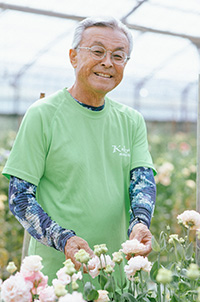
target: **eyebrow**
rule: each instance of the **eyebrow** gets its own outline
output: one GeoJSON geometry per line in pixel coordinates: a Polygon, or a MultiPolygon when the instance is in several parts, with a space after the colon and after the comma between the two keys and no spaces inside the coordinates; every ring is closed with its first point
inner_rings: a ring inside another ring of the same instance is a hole
{"type": "MultiPolygon", "coordinates": [[[[94,46],[94,45],[98,45],[104,47],[105,49],[105,45],[101,42],[99,41],[95,41],[91,44],[94,46]]],[[[116,47],[115,50],[123,50],[124,52],[125,48],[123,46],[121,47],[116,47]]]]}

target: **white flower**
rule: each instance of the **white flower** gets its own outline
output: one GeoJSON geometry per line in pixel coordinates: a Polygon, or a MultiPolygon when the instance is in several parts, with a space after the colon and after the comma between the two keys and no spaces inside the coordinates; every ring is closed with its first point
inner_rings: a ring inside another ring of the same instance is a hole
{"type": "Polygon", "coordinates": [[[178,222],[179,224],[183,224],[186,228],[190,228],[189,227],[193,230],[196,230],[200,228],[200,214],[197,212],[193,210],[186,210],[181,214],[177,216],[178,222]]]}
{"type": "Polygon", "coordinates": [[[169,270],[164,268],[160,268],[158,271],[158,273],[156,277],[157,282],[164,284],[170,283],[172,280],[172,272],[169,270]]]}
{"type": "Polygon", "coordinates": [[[175,241],[179,241],[178,234],[171,234],[169,237],[169,238],[168,242],[171,243],[173,243],[174,239],[175,241]]]}
{"type": "Polygon", "coordinates": [[[101,269],[105,269],[107,265],[110,265],[113,269],[115,265],[115,263],[110,259],[112,258],[108,255],[101,255],[100,258],[98,256],[94,256],[92,259],[90,259],[88,263],[89,273],[92,277],[93,278],[94,278],[99,275],[101,269]],[[100,260],[101,258],[101,262],[100,260]]]}
{"type": "Polygon", "coordinates": [[[83,298],[82,294],[77,292],[73,292],[72,294],[68,294],[64,296],[59,298],[58,302],[86,302],[83,298]]]}
{"type": "Polygon", "coordinates": [[[30,291],[32,287],[32,283],[28,281],[29,282],[26,281],[20,273],[16,273],[14,276],[10,276],[7,280],[4,281],[1,287],[1,299],[5,302],[14,302],[12,301],[19,302],[27,302],[31,301],[31,295],[30,291]]]}
{"type": "Polygon", "coordinates": [[[151,262],[148,261],[147,257],[139,256],[137,256],[132,258],[128,261],[128,265],[125,265],[124,270],[126,274],[128,279],[131,280],[137,271],[143,270],[147,272],[150,272],[151,268],[151,262]]]}
{"type": "Polygon", "coordinates": [[[97,302],[106,302],[110,301],[110,300],[108,296],[108,292],[105,290],[98,290],[99,296],[97,300],[94,301],[97,302]]]}
{"type": "Polygon", "coordinates": [[[36,255],[33,255],[25,257],[22,263],[21,270],[22,271],[26,271],[35,272],[40,271],[43,267],[42,262],[41,264],[42,258],[40,256],[36,255]]]}
{"type": "Polygon", "coordinates": [[[141,243],[136,239],[131,239],[133,240],[127,240],[126,242],[122,243],[122,250],[121,250],[124,254],[128,255],[129,254],[134,254],[139,253],[145,250],[146,249],[145,245],[141,243]]]}
{"type": "Polygon", "coordinates": [[[53,286],[48,286],[42,290],[39,295],[39,300],[37,301],[44,302],[54,302],[56,299],[56,297],[53,286]]]}
{"type": "MultiPolygon", "coordinates": [[[[65,267],[61,268],[61,269],[57,271],[56,276],[57,274],[58,281],[64,285],[66,285],[70,283],[71,281],[71,276],[66,273],[67,270],[66,267],[65,267]]],[[[53,280],[53,285],[54,285],[56,281],[54,281],[55,280],[57,279],[55,279],[53,280]]]]}

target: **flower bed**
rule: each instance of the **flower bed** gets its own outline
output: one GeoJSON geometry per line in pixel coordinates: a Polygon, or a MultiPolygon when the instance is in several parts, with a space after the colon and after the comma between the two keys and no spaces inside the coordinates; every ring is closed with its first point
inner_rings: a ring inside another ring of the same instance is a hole
{"type": "Polygon", "coordinates": [[[143,250],[143,245],[135,239],[124,242],[120,251],[113,253],[112,258],[107,254],[107,247],[103,244],[94,246],[94,252],[95,256],[91,260],[88,253],[81,249],[75,256],[82,264],[80,271],[76,271],[73,264],[70,259],[66,260],[63,267],[57,273],[57,278],[53,280],[51,286],[47,285],[48,277],[43,275],[42,271],[42,258],[36,255],[27,257],[24,259],[19,272],[16,273],[16,267],[14,262],[10,262],[6,268],[10,275],[5,281],[1,281],[1,301],[6,302],[30,302],[34,301],[47,302],[82,302],[86,301],[105,302],[110,301],[121,302],[125,301],[134,302],[163,302],[167,301],[176,302],[182,301],[187,302],[200,301],[200,270],[198,265],[199,259],[199,251],[195,239],[195,235],[200,239],[200,214],[195,211],[187,210],[177,217],[179,226],[181,226],[182,234],[182,238],[177,234],[170,234],[170,228],[166,227],[166,232],[162,231],[158,239],[152,238],[152,247],[155,258],[154,264],[145,257],[134,255],[143,250]],[[84,282],[85,276],[83,273],[84,266],[87,268],[90,281],[84,282]],[[113,272],[119,270],[120,282],[116,280],[113,272]],[[94,286],[93,281],[98,278],[98,286],[94,286]],[[80,291],[80,282],[82,285],[83,291],[80,291]],[[126,265],[123,265],[125,259],[126,265]]]}

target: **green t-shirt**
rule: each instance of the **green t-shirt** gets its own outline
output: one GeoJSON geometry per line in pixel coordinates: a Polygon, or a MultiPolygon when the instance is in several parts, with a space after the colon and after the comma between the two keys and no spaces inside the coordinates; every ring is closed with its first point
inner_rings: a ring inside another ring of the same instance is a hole
{"type": "MultiPolygon", "coordinates": [[[[98,111],[91,111],[77,103],[71,96],[65,88],[48,97],[35,102],[28,110],[23,120],[10,155],[3,172],[7,176],[12,175],[25,180],[37,186],[36,198],[46,213],[62,227],[74,230],[76,234],[86,240],[92,249],[95,244],[107,243],[110,254],[120,249],[122,244],[127,238],[130,202],[129,197],[130,171],[134,168],[142,166],[153,168],[152,160],[149,153],[144,120],[140,113],[131,108],[115,102],[106,97],[104,110],[98,111]]],[[[55,277],[55,272],[60,269],[65,258],[63,254],[50,247],[45,246],[32,238],[28,253],[40,255],[43,259],[44,272],[51,279],[55,277]]]]}

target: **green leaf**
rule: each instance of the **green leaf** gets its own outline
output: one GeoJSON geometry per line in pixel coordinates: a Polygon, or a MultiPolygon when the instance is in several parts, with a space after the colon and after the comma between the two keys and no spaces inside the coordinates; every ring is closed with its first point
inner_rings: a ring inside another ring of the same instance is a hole
{"type": "Polygon", "coordinates": [[[97,300],[99,295],[97,291],[93,285],[89,282],[86,282],[85,286],[84,287],[84,294],[86,298],[88,301],[93,300],[97,300]]]}
{"type": "Polygon", "coordinates": [[[159,240],[160,248],[162,251],[166,249],[166,233],[162,231],[160,234],[159,240]]]}
{"type": "Polygon", "coordinates": [[[153,282],[157,282],[156,279],[157,274],[160,267],[159,266],[158,261],[154,262],[154,263],[151,269],[150,273],[150,277],[153,282]]]}
{"type": "Polygon", "coordinates": [[[178,288],[179,286],[179,291],[181,292],[185,292],[184,293],[189,290],[190,290],[191,287],[189,283],[182,281],[180,283],[179,281],[178,288]]]}
{"type": "Polygon", "coordinates": [[[185,251],[185,256],[187,260],[190,260],[192,257],[194,250],[192,241],[187,247],[185,251]]]}
{"type": "Polygon", "coordinates": [[[98,276],[98,281],[100,285],[102,290],[104,290],[105,284],[107,283],[108,279],[107,277],[101,274],[98,276]]]}
{"type": "Polygon", "coordinates": [[[109,292],[114,292],[115,290],[115,282],[113,277],[111,276],[108,280],[104,287],[104,289],[108,291],[109,292]]]}
{"type": "Polygon", "coordinates": [[[151,241],[152,250],[158,253],[161,251],[160,245],[159,245],[154,236],[152,236],[151,241]]]}
{"type": "Polygon", "coordinates": [[[175,294],[174,293],[171,299],[171,302],[180,302],[180,301],[179,297],[175,294]]]}
{"type": "Polygon", "coordinates": [[[131,294],[129,293],[125,293],[121,295],[121,301],[126,302],[124,301],[133,302],[137,302],[136,298],[131,294]]]}

